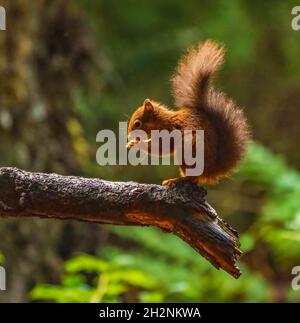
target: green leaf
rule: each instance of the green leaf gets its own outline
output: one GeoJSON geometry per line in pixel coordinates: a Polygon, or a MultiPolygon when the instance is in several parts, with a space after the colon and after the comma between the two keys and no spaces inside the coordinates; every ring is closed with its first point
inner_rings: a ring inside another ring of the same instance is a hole
{"type": "Polygon", "coordinates": [[[75,273],[83,271],[94,272],[99,273],[107,271],[109,267],[108,263],[93,256],[87,255],[81,255],[67,261],[65,264],[65,268],[68,273],[75,273]]]}

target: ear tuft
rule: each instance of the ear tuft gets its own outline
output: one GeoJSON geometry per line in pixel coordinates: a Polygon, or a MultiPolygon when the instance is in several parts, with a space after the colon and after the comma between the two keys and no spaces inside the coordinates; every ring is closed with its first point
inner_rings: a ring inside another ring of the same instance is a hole
{"type": "Polygon", "coordinates": [[[144,112],[147,113],[153,113],[154,109],[153,105],[150,99],[146,99],[144,102],[144,112]]]}

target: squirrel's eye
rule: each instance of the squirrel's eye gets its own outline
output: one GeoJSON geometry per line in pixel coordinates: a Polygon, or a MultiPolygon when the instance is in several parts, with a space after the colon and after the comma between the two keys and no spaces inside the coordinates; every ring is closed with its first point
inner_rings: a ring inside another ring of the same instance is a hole
{"type": "Polygon", "coordinates": [[[134,127],[136,128],[140,128],[142,124],[140,120],[136,120],[134,123],[134,127]]]}

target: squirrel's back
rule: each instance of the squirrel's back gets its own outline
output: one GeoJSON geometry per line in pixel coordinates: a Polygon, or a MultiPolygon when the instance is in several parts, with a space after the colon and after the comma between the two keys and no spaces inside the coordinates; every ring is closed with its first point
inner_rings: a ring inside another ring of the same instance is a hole
{"type": "Polygon", "coordinates": [[[212,77],[218,70],[224,61],[225,48],[213,41],[209,40],[200,44],[196,48],[190,49],[179,63],[177,73],[173,79],[173,88],[175,100],[178,107],[183,107],[193,109],[196,114],[199,113],[207,117],[209,121],[209,129],[203,129],[205,138],[205,131],[213,140],[215,147],[211,147],[212,142],[207,143],[207,149],[211,154],[205,158],[205,163],[209,163],[206,168],[204,164],[204,172],[202,176],[207,179],[207,182],[218,180],[219,177],[229,174],[230,172],[242,158],[245,152],[250,137],[248,125],[245,117],[243,113],[234,102],[223,93],[215,91],[210,84],[212,77]]]}

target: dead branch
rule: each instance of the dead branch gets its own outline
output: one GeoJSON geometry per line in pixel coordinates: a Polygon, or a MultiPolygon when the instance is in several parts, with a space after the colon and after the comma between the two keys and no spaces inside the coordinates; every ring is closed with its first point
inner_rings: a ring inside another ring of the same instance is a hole
{"type": "Polygon", "coordinates": [[[237,278],[241,275],[236,263],[241,253],[239,246],[238,233],[217,216],[216,212],[205,200],[206,191],[202,188],[188,183],[182,183],[172,188],[167,188],[163,186],[150,184],[143,184],[132,182],[111,182],[102,180],[52,174],[32,173],[13,168],[0,168],[0,217],[37,217],[58,219],[87,221],[105,224],[145,226],[154,226],[177,235],[208,260],[217,268],[221,268],[237,278]]]}

